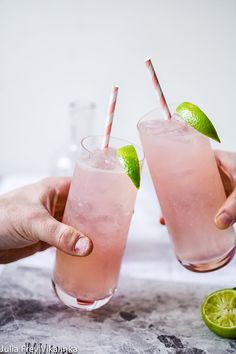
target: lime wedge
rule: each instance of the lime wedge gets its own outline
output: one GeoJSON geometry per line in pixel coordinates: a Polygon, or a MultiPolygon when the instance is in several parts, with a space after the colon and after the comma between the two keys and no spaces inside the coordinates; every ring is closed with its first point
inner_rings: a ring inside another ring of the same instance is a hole
{"type": "Polygon", "coordinates": [[[222,337],[229,338],[236,338],[236,291],[233,289],[224,289],[212,293],[207,297],[202,305],[201,311],[203,320],[210,330],[216,334],[222,337]]]}
{"type": "Polygon", "coordinates": [[[197,106],[191,103],[187,102],[182,102],[176,109],[176,111],[181,118],[189,125],[201,133],[214,140],[218,142],[221,142],[219,137],[211,121],[210,120],[202,110],[197,106]]]}
{"type": "Polygon", "coordinates": [[[123,168],[126,173],[132,181],[136,188],[140,188],[140,166],[138,156],[136,151],[133,145],[127,145],[120,148],[116,151],[118,157],[123,168]]]}

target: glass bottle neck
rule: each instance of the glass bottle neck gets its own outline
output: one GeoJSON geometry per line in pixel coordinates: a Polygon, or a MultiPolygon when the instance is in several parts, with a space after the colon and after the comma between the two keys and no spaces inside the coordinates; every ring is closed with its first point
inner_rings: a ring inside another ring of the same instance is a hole
{"type": "Polygon", "coordinates": [[[84,102],[76,101],[78,102],[74,102],[70,103],[69,107],[70,127],[70,140],[72,144],[79,145],[82,138],[86,137],[85,136],[93,134],[94,126],[94,117],[95,109],[96,107],[94,103],[90,102],[84,102]]]}

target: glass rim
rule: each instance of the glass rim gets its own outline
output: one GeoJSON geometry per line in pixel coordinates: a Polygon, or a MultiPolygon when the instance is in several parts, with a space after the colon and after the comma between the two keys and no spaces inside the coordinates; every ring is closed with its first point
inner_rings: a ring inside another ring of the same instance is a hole
{"type": "MultiPolygon", "coordinates": [[[[158,111],[161,113],[160,118],[153,118],[152,120],[160,121],[164,121],[166,120],[161,112],[162,112],[162,108],[160,107],[154,107],[156,108],[152,109],[146,113],[142,115],[140,119],[138,121],[136,126],[139,132],[140,132],[140,126],[143,121],[147,120],[149,120],[145,118],[149,115],[150,115],[156,111],[158,111]]],[[[186,135],[189,135],[187,136],[194,135],[199,134],[199,133],[196,129],[192,128],[194,130],[186,135]]],[[[163,133],[159,133],[161,134],[155,134],[158,136],[164,136],[168,134],[163,133]]],[[[179,114],[175,112],[171,114],[172,117],[175,113],[177,115],[179,114]]],[[[172,130],[171,131],[179,130],[176,128],[172,130]]],[[[182,120],[180,120],[180,122],[185,122],[182,120]]],[[[172,105],[169,106],[172,107],[172,105]]],[[[186,124],[189,126],[187,123],[186,124]]]]}
{"type": "MultiPolygon", "coordinates": [[[[144,161],[145,157],[144,151],[141,147],[136,144],[135,144],[128,140],[121,138],[116,137],[114,136],[110,136],[110,139],[115,140],[122,142],[127,143],[126,145],[132,145],[135,147],[138,157],[138,158],[140,162],[144,161]],[[140,156],[141,153],[141,158],[140,156]]],[[[85,141],[90,138],[99,139],[103,140],[103,135],[99,134],[101,135],[97,134],[99,135],[91,135],[85,136],[82,140],[81,138],[80,144],[83,149],[89,153],[93,153],[87,146],[86,148],[85,141]]]]}

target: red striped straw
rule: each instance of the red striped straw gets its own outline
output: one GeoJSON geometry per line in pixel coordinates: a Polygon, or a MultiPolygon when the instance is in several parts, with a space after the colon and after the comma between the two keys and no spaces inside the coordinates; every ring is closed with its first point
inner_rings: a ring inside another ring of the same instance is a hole
{"type": "Polygon", "coordinates": [[[154,87],[156,93],[159,99],[163,112],[165,119],[171,119],[171,114],[165,98],[162,90],[158,79],[156,74],[152,63],[150,58],[149,58],[145,60],[145,63],[149,71],[154,87]]]}
{"type": "Polygon", "coordinates": [[[110,137],[113,121],[114,113],[116,105],[118,91],[119,87],[117,86],[113,86],[111,91],[107,117],[106,121],[105,126],[104,134],[101,148],[103,149],[108,148],[110,137]]]}

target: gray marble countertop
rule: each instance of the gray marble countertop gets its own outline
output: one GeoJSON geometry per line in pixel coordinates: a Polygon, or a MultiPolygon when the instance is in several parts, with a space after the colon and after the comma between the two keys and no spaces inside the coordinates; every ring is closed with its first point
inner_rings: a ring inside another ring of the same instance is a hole
{"type": "Polygon", "coordinates": [[[109,304],[102,308],[93,312],[78,311],[67,308],[58,301],[52,289],[49,270],[45,269],[11,265],[5,268],[1,276],[0,293],[1,300],[0,313],[0,352],[7,352],[7,348],[11,345],[18,348],[23,353],[22,345],[29,342],[31,346],[47,345],[55,348],[61,346],[70,350],[69,346],[75,348],[78,353],[111,354],[124,353],[202,354],[209,353],[213,354],[236,353],[236,341],[223,339],[216,336],[207,330],[200,317],[200,306],[204,297],[218,286],[180,283],[143,279],[132,278],[121,276],[119,290],[109,304]]]}

